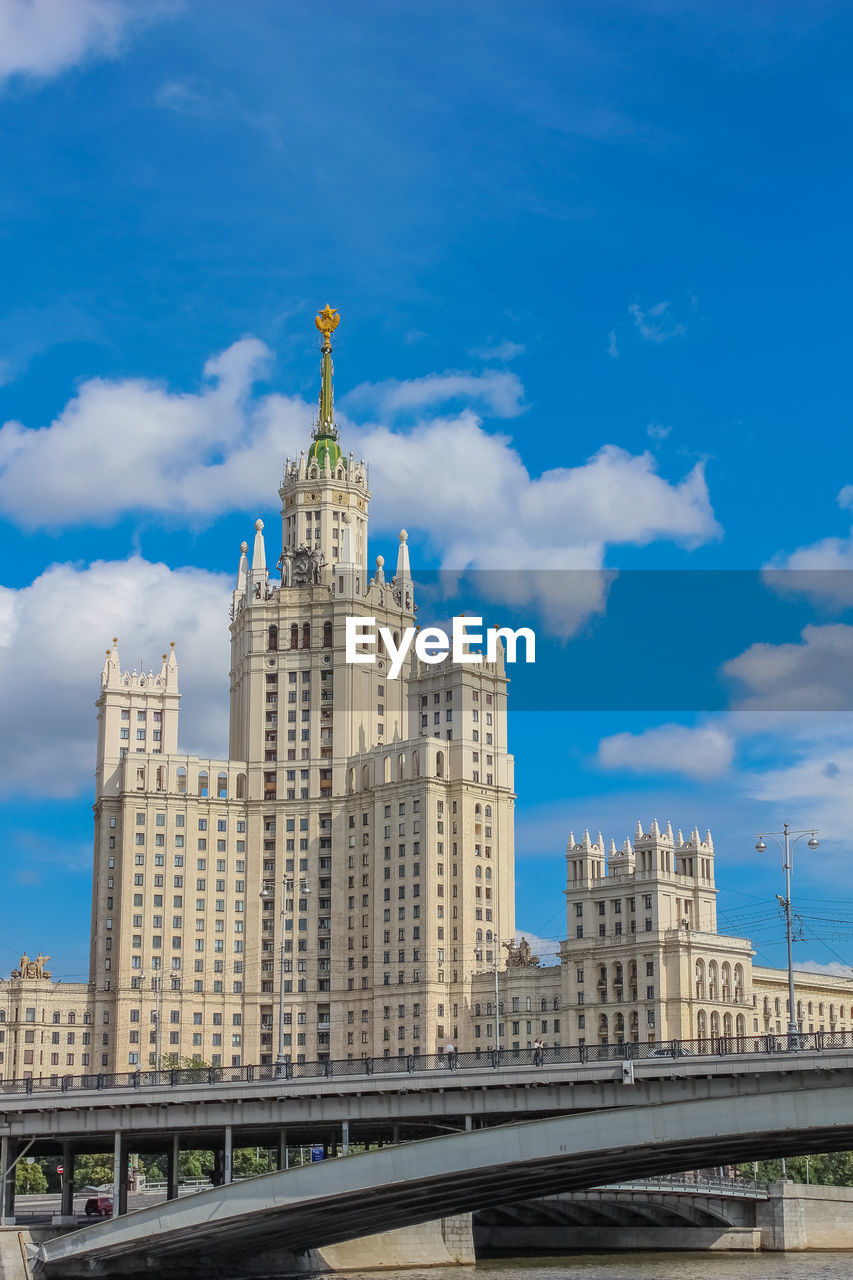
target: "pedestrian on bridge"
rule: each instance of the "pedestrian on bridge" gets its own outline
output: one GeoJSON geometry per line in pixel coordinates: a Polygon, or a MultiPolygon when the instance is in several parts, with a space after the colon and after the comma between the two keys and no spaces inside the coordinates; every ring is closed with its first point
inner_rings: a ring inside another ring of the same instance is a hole
{"type": "Polygon", "coordinates": [[[453,1042],[449,1040],[445,1047],[445,1053],[447,1057],[448,1065],[450,1069],[454,1069],[456,1065],[456,1051],[453,1042]]]}
{"type": "Polygon", "coordinates": [[[533,1066],[542,1066],[544,1062],[544,1051],[545,1047],[544,1042],[540,1036],[534,1041],[533,1052],[533,1066]]]}

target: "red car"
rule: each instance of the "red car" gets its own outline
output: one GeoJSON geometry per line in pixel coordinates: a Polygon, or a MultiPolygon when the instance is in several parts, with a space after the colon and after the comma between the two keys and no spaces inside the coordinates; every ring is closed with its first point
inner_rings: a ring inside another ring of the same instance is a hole
{"type": "Polygon", "coordinates": [[[105,1195],[87,1200],[85,1206],[85,1215],[89,1218],[93,1217],[106,1218],[112,1217],[113,1213],[113,1200],[105,1195]]]}

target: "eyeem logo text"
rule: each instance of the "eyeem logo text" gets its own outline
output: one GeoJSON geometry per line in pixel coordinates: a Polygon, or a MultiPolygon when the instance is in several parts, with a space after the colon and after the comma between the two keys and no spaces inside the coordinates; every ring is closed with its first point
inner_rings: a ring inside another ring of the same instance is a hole
{"type": "Polygon", "coordinates": [[[524,660],[528,663],[535,663],[535,632],[529,628],[494,628],[484,633],[475,629],[482,626],[482,617],[454,616],[451,637],[440,627],[406,628],[397,643],[390,628],[382,626],[377,629],[375,617],[350,616],[345,619],[345,658],[347,663],[376,663],[376,654],[370,649],[375,649],[379,637],[390,658],[389,679],[397,679],[414,640],[416,656],[425,664],[439,664],[450,652],[454,663],[477,664],[496,661],[498,637],[504,642],[507,662],[516,663],[518,639],[524,640],[524,660]],[[472,652],[468,646],[482,644],[485,638],[486,652],[472,652]]]}

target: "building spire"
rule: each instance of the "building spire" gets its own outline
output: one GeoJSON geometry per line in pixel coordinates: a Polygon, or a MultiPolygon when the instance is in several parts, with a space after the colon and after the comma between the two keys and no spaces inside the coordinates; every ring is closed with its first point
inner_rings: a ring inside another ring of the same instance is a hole
{"type": "Polygon", "coordinates": [[[337,438],[337,431],[333,419],[333,374],[331,334],[338,326],[340,317],[337,311],[328,304],[315,318],[315,325],[323,336],[322,346],[321,385],[319,400],[319,416],[314,439],[326,437],[337,438]]]}

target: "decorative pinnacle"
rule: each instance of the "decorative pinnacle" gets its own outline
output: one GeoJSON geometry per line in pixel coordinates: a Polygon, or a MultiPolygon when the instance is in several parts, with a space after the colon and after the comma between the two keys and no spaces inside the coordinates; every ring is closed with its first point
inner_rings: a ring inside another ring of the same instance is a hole
{"type": "Polygon", "coordinates": [[[333,368],[331,356],[332,349],[330,336],[339,324],[340,317],[337,311],[328,304],[315,318],[315,326],[323,334],[322,353],[322,368],[321,387],[319,397],[319,416],[314,438],[328,437],[337,438],[337,433],[333,421],[333,368]]]}
{"type": "Polygon", "coordinates": [[[340,321],[340,317],[338,311],[327,304],[323,310],[316,315],[315,320],[315,324],[318,330],[323,334],[324,340],[324,349],[329,342],[331,333],[336,329],[340,321]]]}

